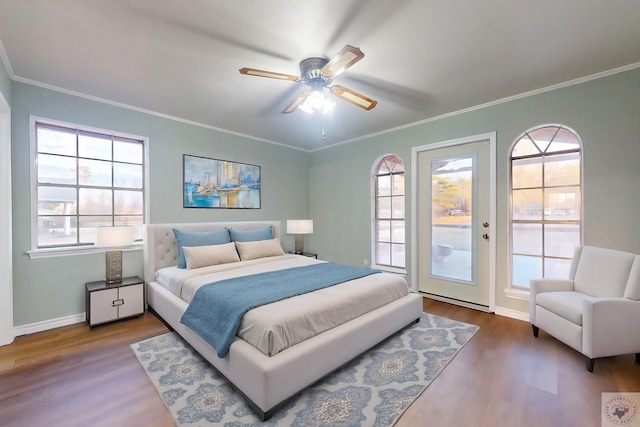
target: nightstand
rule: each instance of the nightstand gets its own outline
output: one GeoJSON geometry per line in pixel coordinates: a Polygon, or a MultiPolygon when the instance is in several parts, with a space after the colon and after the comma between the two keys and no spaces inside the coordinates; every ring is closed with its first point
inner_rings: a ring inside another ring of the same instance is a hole
{"type": "Polygon", "coordinates": [[[108,284],[104,280],[85,283],[86,295],[86,318],[87,324],[91,327],[101,324],[139,315],[144,313],[144,280],[136,276],[124,278],[120,283],[108,284]]]}
{"type": "MultiPolygon", "coordinates": [[[[302,254],[298,254],[298,255],[302,255],[308,257],[314,258],[316,259],[318,258],[317,253],[303,252],[302,254]]],[[[287,253],[292,254],[297,254],[293,251],[290,251],[287,253]]]]}

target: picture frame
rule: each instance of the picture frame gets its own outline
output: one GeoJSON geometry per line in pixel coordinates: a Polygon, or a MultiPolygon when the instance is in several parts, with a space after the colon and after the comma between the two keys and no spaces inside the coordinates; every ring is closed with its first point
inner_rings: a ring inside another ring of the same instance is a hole
{"type": "Polygon", "coordinates": [[[233,209],[261,209],[261,166],[192,155],[183,154],[183,208],[233,209]]]}

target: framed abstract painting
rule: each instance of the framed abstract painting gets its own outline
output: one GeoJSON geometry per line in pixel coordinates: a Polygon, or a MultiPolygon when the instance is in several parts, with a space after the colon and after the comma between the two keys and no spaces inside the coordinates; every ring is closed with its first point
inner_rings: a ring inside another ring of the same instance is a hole
{"type": "Polygon", "coordinates": [[[261,209],[261,166],[248,164],[183,154],[183,208],[216,208],[239,209],[261,209]]]}

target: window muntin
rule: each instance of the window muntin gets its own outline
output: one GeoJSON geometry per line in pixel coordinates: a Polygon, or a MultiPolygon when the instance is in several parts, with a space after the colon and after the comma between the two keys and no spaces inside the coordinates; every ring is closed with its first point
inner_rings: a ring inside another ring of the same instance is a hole
{"type": "Polygon", "coordinates": [[[511,269],[510,288],[528,290],[530,279],[544,277],[567,278],[574,249],[581,244],[582,194],[581,187],[581,143],[577,134],[563,125],[545,125],[526,132],[518,138],[512,149],[510,167],[511,196],[510,227],[511,269]]]}
{"type": "Polygon", "coordinates": [[[96,236],[96,227],[132,225],[136,240],[142,241],[142,227],[145,221],[145,142],[141,139],[85,130],[75,127],[34,120],[35,224],[34,250],[57,249],[75,249],[94,246],[96,236]]]}
{"type": "Polygon", "coordinates": [[[394,155],[388,155],[381,159],[374,168],[373,184],[375,194],[374,199],[374,263],[378,266],[405,269],[405,210],[404,167],[402,160],[394,155]]]}

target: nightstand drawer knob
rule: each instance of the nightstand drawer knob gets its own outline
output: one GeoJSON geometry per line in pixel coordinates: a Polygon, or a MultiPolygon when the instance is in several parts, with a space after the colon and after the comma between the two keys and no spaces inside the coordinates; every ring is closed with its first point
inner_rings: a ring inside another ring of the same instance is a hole
{"type": "Polygon", "coordinates": [[[112,306],[115,307],[115,306],[124,305],[124,299],[117,299],[112,302],[112,306]]]}

